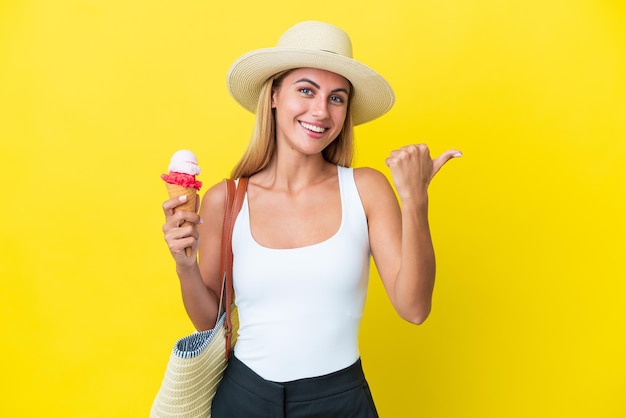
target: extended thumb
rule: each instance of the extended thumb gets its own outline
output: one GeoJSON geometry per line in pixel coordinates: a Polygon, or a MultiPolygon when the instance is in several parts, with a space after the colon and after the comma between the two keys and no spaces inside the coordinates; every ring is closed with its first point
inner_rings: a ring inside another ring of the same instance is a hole
{"type": "Polygon", "coordinates": [[[459,158],[463,156],[461,152],[457,150],[448,150],[442,154],[433,161],[433,168],[434,172],[433,175],[439,171],[439,170],[445,163],[454,158],[459,158]]]}

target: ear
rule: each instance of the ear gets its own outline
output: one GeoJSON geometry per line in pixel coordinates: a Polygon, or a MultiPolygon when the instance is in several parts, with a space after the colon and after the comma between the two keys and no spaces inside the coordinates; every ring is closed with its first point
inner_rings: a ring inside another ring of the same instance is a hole
{"type": "Polygon", "coordinates": [[[271,100],[271,108],[274,109],[276,108],[276,98],[277,90],[273,88],[272,87],[271,100]]]}

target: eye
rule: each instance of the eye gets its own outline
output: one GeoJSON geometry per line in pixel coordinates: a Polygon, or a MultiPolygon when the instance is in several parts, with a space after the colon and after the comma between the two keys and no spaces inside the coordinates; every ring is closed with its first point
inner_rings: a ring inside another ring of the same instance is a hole
{"type": "Polygon", "coordinates": [[[329,99],[331,102],[339,104],[344,103],[344,101],[343,97],[335,95],[333,97],[332,95],[329,99]]]}
{"type": "Polygon", "coordinates": [[[312,90],[309,88],[303,87],[298,89],[299,92],[305,95],[309,95],[313,94],[312,90]]]}

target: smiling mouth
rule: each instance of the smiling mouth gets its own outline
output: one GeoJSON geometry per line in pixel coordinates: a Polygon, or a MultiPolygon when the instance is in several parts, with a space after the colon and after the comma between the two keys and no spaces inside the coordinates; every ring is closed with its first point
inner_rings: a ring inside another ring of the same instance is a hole
{"type": "Polygon", "coordinates": [[[304,122],[300,122],[301,126],[302,126],[306,129],[316,133],[321,133],[325,132],[326,128],[321,127],[317,126],[304,122]]]}

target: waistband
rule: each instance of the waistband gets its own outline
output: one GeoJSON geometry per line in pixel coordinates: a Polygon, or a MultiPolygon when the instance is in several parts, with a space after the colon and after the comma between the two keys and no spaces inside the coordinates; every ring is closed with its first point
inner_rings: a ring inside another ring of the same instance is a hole
{"type": "Polygon", "coordinates": [[[300,402],[320,399],[338,394],[362,385],[365,379],[360,358],[347,368],[325,375],[286,382],[274,382],[265,380],[233,355],[231,355],[228,366],[225,372],[225,378],[230,378],[245,389],[272,403],[281,404],[285,402],[300,402]]]}

